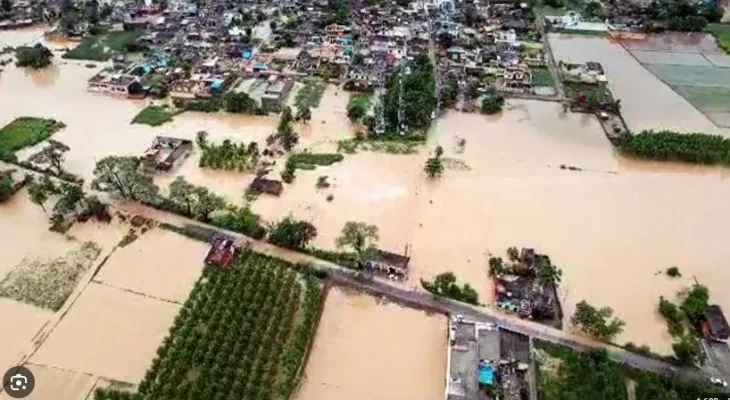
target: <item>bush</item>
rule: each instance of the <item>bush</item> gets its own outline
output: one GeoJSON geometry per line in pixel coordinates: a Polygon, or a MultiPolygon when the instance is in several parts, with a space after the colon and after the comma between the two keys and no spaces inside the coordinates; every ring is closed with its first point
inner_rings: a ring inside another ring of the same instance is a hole
{"type": "Polygon", "coordinates": [[[456,282],[456,278],[454,274],[450,272],[446,272],[436,276],[433,282],[426,281],[422,279],[421,282],[422,287],[427,291],[435,295],[446,297],[454,300],[464,302],[475,305],[479,305],[478,294],[467,282],[463,287],[459,287],[456,282]]]}
{"type": "Polygon", "coordinates": [[[291,163],[295,169],[304,169],[309,170],[313,169],[317,166],[328,166],[341,161],[345,158],[342,154],[336,153],[304,153],[297,153],[290,156],[287,163],[291,163]]]}
{"type": "Polygon", "coordinates": [[[40,43],[39,43],[32,47],[20,47],[16,48],[16,54],[17,61],[16,65],[19,67],[28,67],[36,69],[44,68],[51,64],[51,60],[53,56],[52,52],[40,43]]]}
{"type": "Polygon", "coordinates": [[[494,93],[488,94],[483,98],[481,106],[481,114],[492,115],[501,112],[504,104],[504,100],[503,96],[495,91],[494,93]]]}
{"type": "Polygon", "coordinates": [[[259,215],[252,212],[250,208],[246,207],[230,208],[228,211],[220,215],[214,217],[212,221],[213,225],[226,229],[244,234],[256,239],[263,239],[266,235],[266,229],[261,225],[259,215]]]}
{"type": "Polygon", "coordinates": [[[311,223],[304,221],[296,221],[290,216],[280,221],[273,230],[269,233],[269,242],[279,246],[295,250],[304,248],[317,234],[317,230],[311,223]]]}
{"type": "Polygon", "coordinates": [[[667,275],[671,277],[681,277],[681,274],[678,267],[674,266],[672,267],[671,267],[666,270],[666,275],[667,275]]]}
{"type": "Polygon", "coordinates": [[[574,314],[571,318],[571,323],[576,326],[589,335],[597,339],[605,341],[609,341],[622,332],[625,324],[622,320],[613,317],[613,310],[609,307],[596,308],[592,306],[585,301],[582,301],[577,304],[574,314]]]}

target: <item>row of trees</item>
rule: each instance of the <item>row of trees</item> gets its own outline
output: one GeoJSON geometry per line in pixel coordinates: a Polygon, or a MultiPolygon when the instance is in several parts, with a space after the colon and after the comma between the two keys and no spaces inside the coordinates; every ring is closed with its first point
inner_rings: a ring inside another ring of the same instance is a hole
{"type": "MultiPolygon", "coordinates": [[[[307,274],[304,297],[293,268],[283,261],[252,253],[244,253],[236,258],[230,271],[206,267],[204,278],[196,284],[159,349],[136,393],[126,396],[130,398],[208,399],[227,398],[267,399],[276,398],[288,398],[296,381],[322,299],[321,286],[307,274]],[[191,371],[195,371],[195,379],[190,379],[191,371]]],[[[100,390],[95,393],[96,400],[108,400],[122,398],[112,390],[100,390]]]]}
{"type": "Polygon", "coordinates": [[[258,145],[254,140],[247,145],[244,143],[235,143],[228,139],[224,140],[221,144],[210,143],[207,139],[207,132],[199,132],[196,141],[202,152],[199,162],[199,167],[204,168],[243,171],[252,171],[256,169],[260,156],[258,145]]]}
{"type": "Polygon", "coordinates": [[[425,131],[430,127],[432,116],[436,106],[435,87],[436,89],[434,67],[427,55],[423,54],[417,57],[407,65],[399,67],[388,79],[386,86],[386,91],[381,102],[387,132],[392,133],[415,130],[425,131]]]}
{"type": "Polygon", "coordinates": [[[723,15],[724,11],[720,5],[716,2],[696,2],[689,0],[663,0],[661,1],[652,1],[646,9],[645,13],[649,20],[665,23],[666,27],[671,30],[688,31],[702,31],[706,26],[708,22],[719,22],[723,15]]]}
{"type": "Polygon", "coordinates": [[[467,283],[462,286],[458,286],[456,276],[451,272],[445,272],[436,276],[433,282],[428,281],[421,279],[421,286],[427,291],[435,295],[450,298],[458,301],[465,302],[470,304],[479,305],[478,292],[467,283]]]}
{"type": "Polygon", "coordinates": [[[730,165],[730,139],[717,135],[712,135],[701,133],[681,133],[664,130],[660,131],[646,130],[634,135],[626,135],[618,144],[620,151],[625,154],[632,157],[666,161],[677,161],[701,164],[709,164],[730,165]]]}

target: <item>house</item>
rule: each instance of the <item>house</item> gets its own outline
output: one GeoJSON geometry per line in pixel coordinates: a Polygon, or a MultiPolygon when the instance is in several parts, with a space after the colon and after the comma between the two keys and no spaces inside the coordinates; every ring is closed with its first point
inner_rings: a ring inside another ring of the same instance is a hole
{"type": "Polygon", "coordinates": [[[87,83],[87,90],[91,92],[96,92],[109,94],[128,95],[134,91],[131,89],[134,82],[139,83],[138,77],[114,70],[105,69],[91,77],[87,83]]]}
{"type": "Polygon", "coordinates": [[[151,147],[147,150],[141,158],[142,164],[147,168],[152,170],[169,171],[177,160],[186,156],[192,148],[192,143],[190,140],[161,136],[156,136],[153,140],[151,147]]]}
{"type": "Polygon", "coordinates": [[[510,67],[506,67],[503,72],[502,89],[513,91],[529,90],[531,86],[531,73],[528,67],[524,66],[514,66],[510,67]]]}
{"type": "Polygon", "coordinates": [[[401,255],[377,249],[373,254],[366,262],[366,268],[370,269],[379,274],[398,279],[406,277],[408,272],[408,264],[410,260],[410,257],[406,255],[401,255]]]}
{"type": "Polygon", "coordinates": [[[282,105],[286,100],[293,86],[293,81],[290,79],[277,77],[276,75],[272,75],[268,80],[268,85],[264,93],[261,97],[261,105],[263,109],[275,112],[281,109],[282,105]]]}
{"type": "Polygon", "coordinates": [[[228,269],[233,260],[236,250],[233,239],[223,236],[217,236],[212,240],[211,246],[204,260],[205,264],[218,266],[224,269],[228,269]]]}
{"type": "Polygon", "coordinates": [[[704,319],[701,324],[701,329],[704,337],[709,340],[724,341],[730,338],[730,328],[726,319],[719,305],[710,305],[707,311],[704,319]]]}
{"type": "Polygon", "coordinates": [[[283,185],[281,181],[273,180],[261,177],[256,177],[250,185],[249,188],[257,192],[263,193],[267,193],[272,195],[279,196],[283,190],[283,185]]]}

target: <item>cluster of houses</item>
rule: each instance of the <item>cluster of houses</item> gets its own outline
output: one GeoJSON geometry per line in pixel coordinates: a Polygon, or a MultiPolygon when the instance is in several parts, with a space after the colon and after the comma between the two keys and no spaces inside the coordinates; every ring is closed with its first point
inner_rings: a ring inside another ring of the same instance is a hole
{"type": "MultiPolygon", "coordinates": [[[[467,101],[476,99],[490,84],[503,93],[516,94],[536,94],[535,87],[543,87],[542,83],[536,85],[533,79],[534,69],[539,68],[546,68],[548,63],[546,56],[541,30],[529,5],[517,1],[498,0],[487,2],[445,2],[438,8],[432,26],[438,60],[440,85],[457,85],[462,99],[467,101]]],[[[540,94],[554,95],[553,91],[549,90],[540,94]]]]}

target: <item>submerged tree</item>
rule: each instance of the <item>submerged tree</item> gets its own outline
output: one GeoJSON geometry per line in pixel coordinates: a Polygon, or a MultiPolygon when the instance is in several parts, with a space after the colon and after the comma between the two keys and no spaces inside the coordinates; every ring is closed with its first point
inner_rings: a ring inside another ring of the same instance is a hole
{"type": "Polygon", "coordinates": [[[108,192],[128,199],[148,202],[157,200],[159,189],[154,183],[151,176],[145,174],[139,170],[140,161],[137,157],[119,156],[107,156],[96,163],[92,185],[94,189],[108,192]]]}
{"type": "Polygon", "coordinates": [[[0,203],[7,201],[11,197],[14,192],[14,181],[10,173],[3,173],[3,171],[0,171],[0,203]]]}
{"type": "Polygon", "coordinates": [[[361,222],[348,221],[342,229],[340,236],[336,240],[336,244],[338,248],[349,247],[353,250],[357,257],[358,265],[360,265],[375,251],[375,244],[379,239],[379,231],[377,226],[368,224],[361,222]]]}
{"type": "Polygon", "coordinates": [[[592,306],[585,301],[581,301],[576,305],[576,309],[571,319],[571,323],[579,328],[584,332],[597,339],[605,341],[609,341],[622,332],[625,325],[624,321],[617,318],[613,318],[613,310],[609,307],[605,307],[598,309],[592,306]]]}
{"type": "Polygon", "coordinates": [[[290,151],[298,142],[299,138],[297,133],[293,129],[292,124],[293,120],[291,108],[287,106],[285,106],[282,111],[277,129],[277,136],[285,150],[290,151]]]}
{"type": "Polygon", "coordinates": [[[452,272],[445,272],[436,276],[433,282],[421,280],[421,284],[424,289],[433,294],[450,298],[455,300],[477,305],[479,304],[478,299],[478,294],[468,283],[461,287],[457,284],[457,280],[455,276],[452,272]]]}
{"type": "Polygon", "coordinates": [[[310,241],[316,237],[317,233],[316,227],[307,221],[298,221],[289,216],[279,222],[269,234],[269,242],[285,248],[294,249],[304,249],[310,241]]]}
{"type": "Polygon", "coordinates": [[[32,155],[28,159],[28,161],[39,164],[46,164],[51,168],[55,169],[58,174],[60,174],[64,172],[62,165],[65,158],[65,153],[71,149],[68,146],[61,142],[51,139],[48,140],[48,145],[38,152],[32,155]]]}
{"type": "Polygon", "coordinates": [[[709,292],[706,286],[695,284],[689,291],[682,303],[681,308],[692,323],[697,324],[703,319],[709,306],[709,292]]]}
{"type": "Polygon", "coordinates": [[[39,43],[31,47],[19,47],[16,49],[17,67],[30,67],[36,69],[44,68],[51,64],[51,60],[53,56],[52,52],[40,43],[39,43]]]}
{"type": "Polygon", "coordinates": [[[424,165],[424,170],[430,178],[440,177],[444,170],[444,167],[442,161],[439,157],[428,157],[425,167],[424,165]]]}
{"type": "Polygon", "coordinates": [[[302,121],[306,124],[311,120],[312,116],[312,115],[311,111],[309,107],[304,106],[304,107],[299,108],[297,112],[296,119],[297,121],[301,120],[302,121]]]}
{"type": "Polygon", "coordinates": [[[224,198],[213,193],[204,187],[194,185],[186,181],[183,177],[179,176],[169,185],[169,199],[178,207],[180,211],[187,215],[197,219],[203,222],[210,222],[210,215],[215,211],[220,210],[225,208],[227,203],[224,198]]]}
{"type": "Polygon", "coordinates": [[[487,92],[485,96],[482,101],[481,108],[481,112],[488,115],[495,114],[501,112],[504,104],[504,97],[493,87],[489,87],[487,92]]]}

